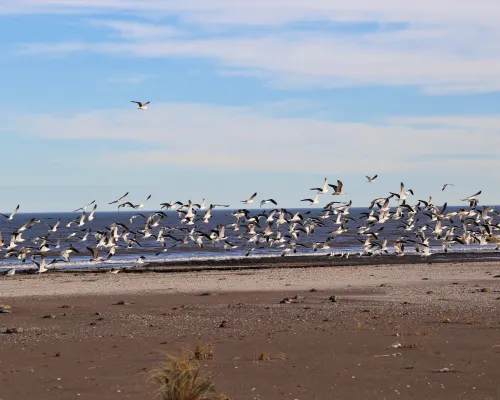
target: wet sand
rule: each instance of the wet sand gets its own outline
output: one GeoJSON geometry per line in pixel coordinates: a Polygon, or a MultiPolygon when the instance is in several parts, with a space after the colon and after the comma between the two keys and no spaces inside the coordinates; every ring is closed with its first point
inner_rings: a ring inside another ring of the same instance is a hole
{"type": "Polygon", "coordinates": [[[24,328],[22,333],[0,334],[0,399],[153,399],[154,386],[146,382],[146,372],[163,360],[163,352],[175,353],[184,348],[193,349],[198,338],[214,346],[215,359],[200,362],[204,372],[211,374],[218,388],[233,399],[500,399],[500,262],[352,266],[313,268],[271,268],[233,271],[215,270],[174,273],[122,273],[118,274],[59,272],[39,276],[27,275],[0,278],[0,304],[9,305],[11,313],[0,314],[0,333],[9,328],[24,328]],[[263,352],[271,357],[267,362],[257,360],[263,352]],[[292,302],[280,304],[281,299],[293,297],[292,302]],[[450,372],[437,372],[447,367],[450,372]],[[124,299],[128,304],[118,305],[124,299]]]}

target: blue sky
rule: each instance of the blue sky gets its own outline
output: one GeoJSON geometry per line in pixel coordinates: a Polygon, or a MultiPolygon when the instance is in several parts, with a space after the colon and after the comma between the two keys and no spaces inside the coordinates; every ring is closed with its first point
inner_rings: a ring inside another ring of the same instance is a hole
{"type": "MultiPolygon", "coordinates": [[[[311,196],[309,188],[321,185],[325,176],[333,183],[339,178],[356,206],[366,205],[372,199],[397,190],[401,181],[416,192],[411,201],[433,197],[436,203],[462,204],[459,199],[483,189],[482,204],[499,204],[500,105],[500,5],[492,1],[405,1],[376,0],[328,1],[267,1],[187,0],[182,2],[150,0],[21,0],[0,5],[1,96],[0,105],[3,172],[0,194],[0,211],[7,212],[20,203],[22,211],[68,211],[96,198],[100,208],[129,190],[131,202],[139,202],[152,192],[150,207],[171,200],[229,203],[234,206],[257,190],[259,199],[273,197],[284,207],[301,206],[300,200],[311,196]],[[148,110],[139,112],[129,100],[152,101],[148,110]],[[367,185],[364,175],[379,174],[377,182],[367,185]],[[455,183],[442,194],[443,183],[455,183]]],[[[324,195],[322,204],[333,199],[324,195]]]]}

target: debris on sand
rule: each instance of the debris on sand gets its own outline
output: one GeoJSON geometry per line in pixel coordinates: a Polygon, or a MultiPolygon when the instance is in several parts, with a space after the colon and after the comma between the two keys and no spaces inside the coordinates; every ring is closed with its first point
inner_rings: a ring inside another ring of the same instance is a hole
{"type": "Polygon", "coordinates": [[[14,334],[23,333],[24,331],[24,329],[23,328],[13,327],[15,328],[10,328],[6,329],[5,334],[14,334]]]}

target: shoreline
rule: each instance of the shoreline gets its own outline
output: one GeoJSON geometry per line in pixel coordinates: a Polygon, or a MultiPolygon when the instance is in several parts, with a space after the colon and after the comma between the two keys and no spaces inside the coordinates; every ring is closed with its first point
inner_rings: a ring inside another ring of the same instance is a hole
{"type": "MultiPolygon", "coordinates": [[[[103,263],[98,266],[59,268],[57,262],[54,268],[50,269],[43,274],[78,273],[104,273],[113,268],[121,269],[124,273],[135,273],[152,272],[163,273],[194,272],[207,270],[216,271],[224,271],[255,270],[273,268],[312,268],[358,266],[391,265],[408,264],[406,265],[484,262],[500,261],[500,252],[449,252],[447,253],[436,253],[426,257],[416,254],[407,254],[403,256],[389,255],[360,256],[355,254],[347,258],[336,255],[332,256],[326,255],[288,255],[284,257],[277,256],[229,258],[225,259],[212,258],[206,259],[161,261],[148,261],[144,264],[122,265],[107,264],[103,263]]],[[[25,275],[36,274],[36,267],[30,268],[30,264],[18,264],[10,266],[1,266],[0,270],[6,271],[11,268],[16,268],[16,275],[25,275]]],[[[128,262],[123,260],[124,264],[128,262]]]]}

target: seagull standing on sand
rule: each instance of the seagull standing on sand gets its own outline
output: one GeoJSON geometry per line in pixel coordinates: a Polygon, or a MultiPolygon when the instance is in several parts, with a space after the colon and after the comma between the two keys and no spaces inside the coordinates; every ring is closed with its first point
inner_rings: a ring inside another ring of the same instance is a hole
{"type": "Polygon", "coordinates": [[[138,108],[136,109],[147,110],[147,105],[150,104],[150,101],[146,102],[147,103],[143,103],[136,101],[130,101],[137,104],[138,106],[138,108]]]}

